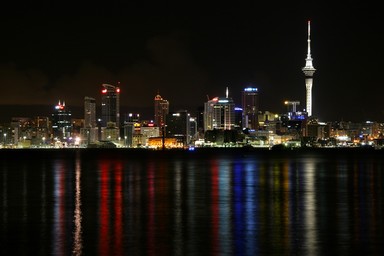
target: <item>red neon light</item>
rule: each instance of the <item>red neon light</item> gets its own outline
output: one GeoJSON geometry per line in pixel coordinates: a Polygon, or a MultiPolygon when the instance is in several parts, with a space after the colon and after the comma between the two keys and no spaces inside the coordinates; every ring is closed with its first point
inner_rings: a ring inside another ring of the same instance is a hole
{"type": "Polygon", "coordinates": [[[107,89],[103,89],[102,92],[103,94],[107,93],[107,89]]]}

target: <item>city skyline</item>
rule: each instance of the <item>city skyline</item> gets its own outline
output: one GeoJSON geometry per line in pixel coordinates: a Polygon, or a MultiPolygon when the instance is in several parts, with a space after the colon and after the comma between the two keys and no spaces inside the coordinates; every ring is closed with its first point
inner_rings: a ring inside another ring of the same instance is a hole
{"type": "Polygon", "coordinates": [[[384,41],[381,29],[382,23],[378,11],[355,7],[324,9],[311,6],[304,9],[296,8],[277,9],[272,12],[263,12],[254,6],[234,8],[219,8],[214,12],[202,11],[195,15],[190,9],[179,12],[134,8],[128,12],[120,11],[112,15],[108,12],[82,13],[73,13],[67,16],[57,12],[20,11],[14,15],[2,16],[0,25],[3,32],[0,56],[0,79],[3,89],[0,99],[1,115],[28,116],[27,111],[39,105],[47,106],[46,113],[50,113],[57,99],[64,99],[68,107],[82,109],[84,96],[95,98],[99,107],[101,101],[98,89],[102,83],[116,84],[120,82],[121,92],[121,107],[127,111],[135,113],[147,108],[153,114],[153,97],[158,92],[169,101],[171,110],[185,109],[192,111],[203,105],[207,98],[222,97],[227,86],[236,106],[241,106],[241,90],[250,86],[258,88],[260,100],[260,110],[281,113],[285,112],[284,100],[301,101],[300,110],[305,107],[305,80],[301,69],[304,65],[307,52],[307,21],[311,19],[311,52],[317,72],[314,77],[313,98],[313,115],[322,121],[343,120],[362,121],[367,120],[384,121],[384,111],[380,96],[384,93],[379,74],[382,67],[383,50],[380,48],[384,41]],[[27,108],[13,108],[14,113],[9,113],[12,105],[32,106],[27,108]]]}

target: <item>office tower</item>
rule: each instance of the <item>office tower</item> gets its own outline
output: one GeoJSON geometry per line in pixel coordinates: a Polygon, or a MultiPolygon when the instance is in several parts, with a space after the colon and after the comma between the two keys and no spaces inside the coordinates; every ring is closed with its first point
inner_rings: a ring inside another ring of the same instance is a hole
{"type": "Polygon", "coordinates": [[[86,96],[84,99],[84,126],[85,128],[89,128],[96,127],[96,101],[94,98],[88,97],[86,96]]]}
{"type": "MultiPolygon", "coordinates": [[[[125,115],[124,125],[123,125],[124,145],[126,147],[132,147],[134,146],[133,142],[134,142],[134,136],[140,134],[140,125],[141,127],[140,118],[140,114],[136,114],[130,113],[125,115]]],[[[137,142],[136,144],[135,146],[137,146],[137,142]]]]}
{"type": "Polygon", "coordinates": [[[102,92],[101,90],[102,96],[102,118],[101,122],[103,127],[111,126],[113,122],[115,127],[120,127],[120,89],[119,87],[108,84],[102,84],[102,92]],[[107,124],[110,123],[109,125],[107,124]]]}
{"type": "Polygon", "coordinates": [[[249,88],[245,88],[242,92],[242,111],[243,109],[242,118],[242,127],[254,130],[257,130],[259,126],[258,121],[259,102],[258,95],[258,90],[257,88],[247,87],[249,88]]]}
{"type": "Polygon", "coordinates": [[[307,52],[306,65],[302,69],[305,75],[306,93],[306,112],[308,113],[308,117],[312,116],[312,93],[313,75],[316,69],[313,67],[311,55],[310,44],[310,21],[308,21],[308,37],[307,41],[308,45],[307,52]]]}
{"type": "Polygon", "coordinates": [[[96,100],[93,98],[89,97],[85,97],[84,100],[84,127],[80,128],[81,142],[81,144],[86,145],[90,145],[88,144],[95,143],[98,139],[98,129],[96,119],[96,100]]]}
{"type": "Polygon", "coordinates": [[[240,130],[241,131],[243,127],[242,126],[243,120],[242,122],[243,116],[243,109],[239,107],[235,107],[235,123],[234,127],[236,130],[240,130]]]}
{"type": "Polygon", "coordinates": [[[176,112],[170,113],[166,116],[167,129],[166,132],[167,136],[165,137],[178,137],[183,143],[183,145],[188,145],[190,141],[190,114],[185,110],[184,110],[176,112]]]}
{"type": "Polygon", "coordinates": [[[159,94],[157,94],[154,99],[154,110],[155,112],[154,117],[155,125],[156,125],[161,128],[160,131],[162,131],[162,128],[165,127],[166,123],[166,116],[169,112],[169,103],[168,101],[163,99],[159,94]]]}
{"type": "Polygon", "coordinates": [[[55,111],[52,115],[52,129],[54,140],[55,138],[58,142],[59,141],[65,140],[71,137],[72,124],[71,123],[71,111],[66,107],[65,102],[61,103],[60,100],[57,105],[55,107],[55,111]]]}
{"type": "Polygon", "coordinates": [[[232,130],[235,125],[235,105],[232,98],[228,98],[228,88],[226,92],[226,97],[216,97],[211,100],[208,100],[204,105],[204,131],[217,129],[226,130],[232,130]]]}

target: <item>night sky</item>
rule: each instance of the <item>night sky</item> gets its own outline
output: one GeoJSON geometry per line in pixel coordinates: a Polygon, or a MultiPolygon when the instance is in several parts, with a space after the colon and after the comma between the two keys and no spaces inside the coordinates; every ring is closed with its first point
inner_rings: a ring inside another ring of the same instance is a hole
{"type": "MultiPolygon", "coordinates": [[[[380,8],[359,6],[352,1],[349,6],[319,6],[309,3],[307,7],[267,7],[251,4],[220,6],[175,6],[169,3],[156,6],[125,6],[113,1],[108,4],[95,4],[88,6],[53,5],[48,2],[37,6],[23,5],[3,9],[0,18],[0,86],[0,115],[2,119],[12,116],[26,116],[37,114],[30,112],[38,105],[49,114],[58,100],[65,101],[69,108],[82,109],[84,96],[94,97],[100,106],[100,91],[102,83],[116,84],[120,81],[122,112],[140,112],[147,118],[153,118],[153,99],[158,92],[165,99],[169,100],[171,112],[183,109],[194,111],[206,101],[208,97],[225,96],[226,87],[237,105],[241,106],[240,91],[248,85],[259,88],[260,110],[281,113],[286,111],[285,100],[297,100],[301,103],[298,109],[305,109],[305,80],[301,69],[305,64],[307,45],[307,20],[311,19],[311,48],[314,67],[318,70],[314,73],[313,94],[313,114],[321,121],[363,121],[367,120],[384,121],[384,89],[382,76],[384,51],[384,24],[380,8]]],[[[83,118],[82,112],[78,112],[75,117],[83,118]]]]}

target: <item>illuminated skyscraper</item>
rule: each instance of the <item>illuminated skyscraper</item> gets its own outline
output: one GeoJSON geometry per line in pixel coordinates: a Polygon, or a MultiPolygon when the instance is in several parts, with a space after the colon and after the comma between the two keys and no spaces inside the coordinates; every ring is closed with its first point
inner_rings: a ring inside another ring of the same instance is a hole
{"type": "Polygon", "coordinates": [[[87,129],[88,128],[96,127],[96,100],[93,98],[89,97],[85,97],[84,100],[84,125],[87,129]]]}
{"type": "Polygon", "coordinates": [[[114,123],[115,127],[120,127],[120,88],[112,85],[106,84],[102,84],[102,92],[101,90],[102,96],[102,117],[101,124],[102,122],[102,127],[107,127],[108,123],[114,123]]]}
{"type": "Polygon", "coordinates": [[[165,137],[177,137],[181,139],[182,140],[184,145],[185,145],[189,144],[190,140],[190,114],[185,110],[180,110],[180,111],[168,114],[166,118],[167,126],[167,132],[166,130],[167,136],[165,137]]]}
{"type": "Polygon", "coordinates": [[[226,130],[230,130],[234,129],[235,123],[235,105],[232,98],[228,98],[228,88],[226,92],[226,97],[216,97],[211,100],[208,100],[204,105],[204,131],[217,129],[226,130]]]}
{"type": "Polygon", "coordinates": [[[164,127],[166,124],[166,116],[169,112],[169,103],[168,101],[163,99],[159,94],[157,94],[154,99],[154,112],[155,110],[154,119],[155,125],[157,125],[159,127],[164,127]]]}
{"type": "Polygon", "coordinates": [[[313,67],[311,55],[310,44],[310,21],[308,21],[308,40],[307,38],[308,48],[307,52],[306,65],[302,69],[305,75],[306,93],[306,110],[308,114],[308,117],[313,115],[312,114],[312,93],[313,75],[316,69],[313,67]]]}
{"type": "Polygon", "coordinates": [[[82,144],[88,145],[86,144],[94,143],[98,138],[98,129],[96,121],[96,100],[93,98],[89,97],[85,97],[84,100],[84,126],[80,130],[82,144]]]}
{"type": "Polygon", "coordinates": [[[258,113],[259,107],[258,92],[257,88],[247,87],[249,88],[245,88],[242,92],[242,127],[254,130],[257,130],[259,125],[258,124],[258,113]]]}
{"type": "Polygon", "coordinates": [[[55,138],[59,140],[65,140],[71,137],[71,113],[65,105],[65,102],[61,103],[59,100],[59,102],[55,107],[55,111],[52,115],[52,127],[54,139],[55,138]]]}

